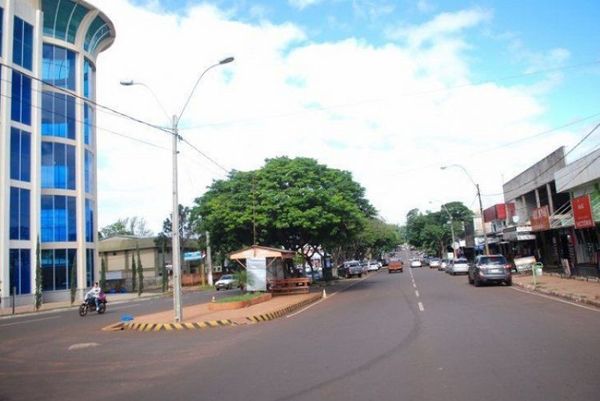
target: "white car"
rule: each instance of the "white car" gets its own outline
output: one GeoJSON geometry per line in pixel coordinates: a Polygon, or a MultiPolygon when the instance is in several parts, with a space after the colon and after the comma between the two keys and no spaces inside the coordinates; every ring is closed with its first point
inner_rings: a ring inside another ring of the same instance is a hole
{"type": "Polygon", "coordinates": [[[412,259],[410,263],[410,267],[413,268],[423,267],[422,266],[422,264],[420,260],[418,259],[412,259]]]}
{"type": "Polygon", "coordinates": [[[446,272],[452,275],[455,275],[459,273],[463,273],[468,274],[469,268],[469,264],[466,258],[459,258],[458,259],[454,259],[447,265],[446,272]]]}
{"type": "Polygon", "coordinates": [[[374,261],[369,261],[371,262],[368,262],[367,270],[370,271],[378,271],[380,267],[378,262],[374,261]]]}
{"type": "Polygon", "coordinates": [[[230,274],[225,274],[214,284],[217,291],[221,290],[222,289],[230,289],[238,287],[239,285],[238,281],[235,279],[234,275],[230,274]]]}

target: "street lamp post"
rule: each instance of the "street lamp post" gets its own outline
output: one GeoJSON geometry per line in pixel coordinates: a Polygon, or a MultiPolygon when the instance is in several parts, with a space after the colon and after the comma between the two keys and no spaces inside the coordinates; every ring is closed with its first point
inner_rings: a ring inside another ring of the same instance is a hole
{"type": "MultiPolygon", "coordinates": [[[[170,129],[172,136],[172,169],[173,173],[172,182],[172,201],[173,205],[172,218],[172,257],[173,279],[173,287],[175,322],[180,323],[183,319],[181,296],[181,262],[179,236],[180,229],[179,224],[178,182],[178,163],[177,158],[178,152],[177,148],[180,137],[178,131],[178,126],[183,114],[187,107],[195,90],[203,76],[212,68],[235,61],[233,57],[228,57],[210,66],[204,70],[197,80],[178,116],[174,114],[170,120],[170,129]]],[[[125,86],[140,85],[145,87],[150,91],[161,108],[166,115],[165,109],[150,87],[140,82],[128,81],[120,81],[120,84],[125,86]]]]}
{"type": "Polygon", "coordinates": [[[489,248],[486,230],[484,218],[480,191],[479,184],[475,183],[471,176],[468,172],[463,166],[457,164],[453,164],[448,166],[442,166],[441,169],[444,170],[451,167],[456,167],[461,169],[467,176],[475,187],[477,195],[479,202],[479,206],[482,225],[482,229],[483,233],[485,249],[485,255],[489,255],[489,248]]]}

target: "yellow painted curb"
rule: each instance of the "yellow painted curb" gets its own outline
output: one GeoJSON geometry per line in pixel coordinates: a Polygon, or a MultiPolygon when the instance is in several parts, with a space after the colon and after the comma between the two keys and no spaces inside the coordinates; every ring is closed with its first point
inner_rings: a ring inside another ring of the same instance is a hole
{"type": "Polygon", "coordinates": [[[101,330],[108,331],[133,330],[133,331],[146,332],[172,331],[177,330],[195,330],[219,327],[237,325],[233,321],[226,319],[222,320],[218,320],[201,322],[171,323],[122,323],[122,322],[111,325],[104,328],[101,330]]]}
{"type": "Polygon", "coordinates": [[[321,294],[318,294],[308,299],[293,305],[271,312],[265,314],[250,316],[246,319],[251,323],[256,323],[268,321],[276,319],[290,313],[291,312],[301,308],[310,304],[317,301],[322,298],[321,294]]]}

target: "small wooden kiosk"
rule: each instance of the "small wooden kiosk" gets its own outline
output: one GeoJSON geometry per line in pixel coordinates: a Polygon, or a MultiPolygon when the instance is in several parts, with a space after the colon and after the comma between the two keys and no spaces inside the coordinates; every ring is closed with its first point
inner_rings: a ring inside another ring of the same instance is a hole
{"type": "Polygon", "coordinates": [[[267,291],[280,294],[291,293],[305,293],[309,291],[310,279],[298,276],[294,267],[293,260],[295,253],[294,251],[256,245],[251,246],[234,252],[229,255],[229,259],[237,262],[242,268],[246,269],[246,259],[253,258],[265,258],[266,262],[267,287],[267,291]]]}

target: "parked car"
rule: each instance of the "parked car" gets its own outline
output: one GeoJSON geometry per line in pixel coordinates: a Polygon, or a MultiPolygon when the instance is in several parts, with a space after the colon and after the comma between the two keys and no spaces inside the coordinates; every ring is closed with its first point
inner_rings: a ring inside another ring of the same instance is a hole
{"type": "Polygon", "coordinates": [[[239,283],[238,282],[232,274],[224,274],[214,285],[217,291],[221,290],[222,289],[230,289],[239,287],[239,283]]]}
{"type": "Polygon", "coordinates": [[[439,268],[441,265],[441,259],[437,258],[431,258],[429,261],[429,267],[432,268],[439,268]]]}
{"type": "Polygon", "coordinates": [[[439,267],[438,268],[439,271],[445,271],[450,261],[447,259],[443,259],[439,267]]]}
{"type": "Polygon", "coordinates": [[[470,284],[473,284],[477,287],[488,282],[500,284],[501,282],[511,287],[512,283],[511,266],[503,255],[479,255],[476,259],[474,264],[469,268],[468,275],[468,280],[470,284]]]}
{"type": "Polygon", "coordinates": [[[466,258],[459,258],[458,259],[454,259],[450,261],[450,263],[446,268],[446,272],[452,275],[455,275],[459,273],[464,273],[468,274],[469,268],[469,264],[466,258]]]}
{"type": "Polygon", "coordinates": [[[420,259],[412,259],[410,262],[410,266],[411,268],[415,268],[422,267],[422,264],[420,259]]]}
{"type": "Polygon", "coordinates": [[[367,271],[378,271],[380,267],[379,263],[376,261],[369,261],[367,264],[367,271]]]}
{"type": "Polygon", "coordinates": [[[354,276],[362,277],[363,271],[363,267],[359,261],[348,261],[344,262],[342,266],[338,268],[338,275],[342,277],[350,278],[354,276]]]}

